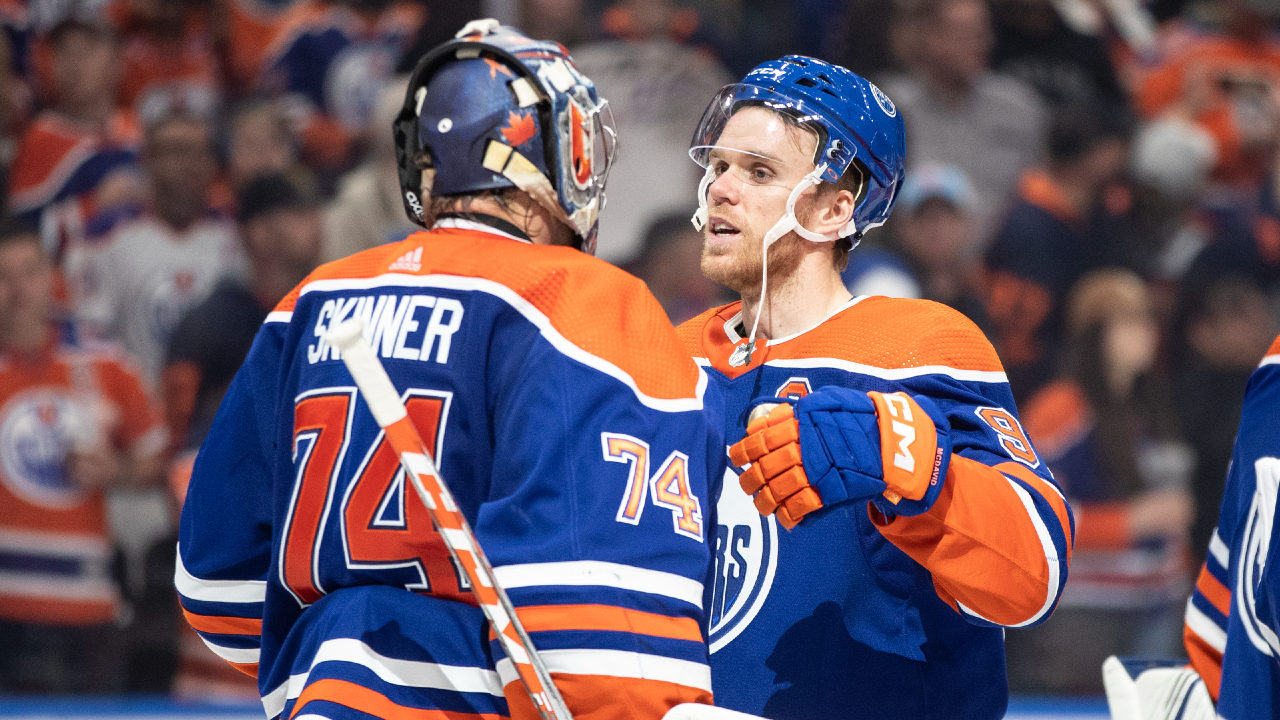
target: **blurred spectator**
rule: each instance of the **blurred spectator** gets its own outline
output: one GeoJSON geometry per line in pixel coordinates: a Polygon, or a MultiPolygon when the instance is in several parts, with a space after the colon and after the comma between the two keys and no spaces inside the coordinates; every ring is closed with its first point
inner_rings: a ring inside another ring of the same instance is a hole
{"type": "Polygon", "coordinates": [[[304,0],[289,10],[265,55],[261,87],[284,96],[289,106],[289,113],[301,130],[303,162],[320,171],[344,170],[355,157],[355,141],[369,123],[380,91],[393,76],[402,52],[414,38],[426,15],[421,4],[404,0],[304,0]]]}
{"type": "Polygon", "coordinates": [[[1245,0],[1215,0],[1214,5],[1222,19],[1223,34],[1204,35],[1172,56],[1165,63],[1147,76],[1137,89],[1136,101],[1139,111],[1147,118],[1169,113],[1198,123],[1213,135],[1219,148],[1215,179],[1234,184],[1256,184],[1268,170],[1275,145],[1280,112],[1276,100],[1280,87],[1280,45],[1270,30],[1276,13],[1259,10],[1262,4],[1245,0]]]}
{"type": "Polygon", "coordinates": [[[303,192],[282,174],[268,174],[251,181],[240,191],[238,217],[240,236],[250,263],[247,278],[233,276],[221,279],[211,294],[182,317],[169,341],[163,383],[166,416],[174,449],[198,449],[225,391],[249,350],[258,329],[272,308],[319,264],[321,233],[321,213],[317,202],[303,192]]]}
{"type": "Polygon", "coordinates": [[[1019,196],[987,254],[988,284],[987,310],[994,331],[992,340],[1003,361],[1015,397],[1025,398],[1048,379],[1060,354],[1063,333],[1063,303],[1070,288],[1087,270],[1113,263],[1116,253],[1118,225],[1114,209],[1103,204],[1104,194],[1127,167],[1129,125],[1126,118],[1115,113],[1062,112],[1055,117],[1050,133],[1048,165],[1023,175],[1019,196]]]}
{"type": "Polygon", "coordinates": [[[337,196],[324,210],[324,229],[323,261],[332,261],[381,244],[400,240],[419,228],[408,219],[403,204],[391,127],[403,104],[408,79],[403,77],[387,85],[379,99],[379,105],[366,132],[369,151],[364,163],[340,179],[337,196]]]}
{"type": "Polygon", "coordinates": [[[703,245],[703,234],[692,227],[687,213],[677,213],[659,217],[646,230],[642,253],[626,267],[646,283],[650,291],[662,306],[673,325],[677,325],[715,305],[724,303],[728,295],[724,287],[705,278],[701,271],[701,256],[703,245]]]}
{"type": "Polygon", "coordinates": [[[0,567],[4,567],[0,603],[0,692],[108,692],[122,690],[121,638],[113,625],[120,611],[120,593],[111,575],[113,554],[104,509],[104,490],[121,486],[141,487],[158,481],[165,435],[160,416],[128,360],[120,352],[75,342],[52,322],[52,266],[36,234],[11,220],[0,221],[0,475],[0,567]]]}
{"type": "Polygon", "coordinates": [[[998,71],[1020,79],[1036,90],[1050,107],[1094,106],[1099,104],[1126,107],[1128,103],[1104,44],[1100,39],[1073,29],[1064,22],[1054,0],[993,0],[992,11],[996,31],[991,66],[998,71]]]}
{"type": "Polygon", "coordinates": [[[142,191],[136,177],[138,130],[130,113],[117,110],[116,95],[121,73],[120,47],[112,29],[103,23],[67,19],[49,33],[57,98],[55,106],[37,115],[19,141],[10,176],[10,209],[24,219],[36,223],[46,247],[58,264],[69,245],[83,236],[85,220],[99,210],[137,199],[142,191]]]}
{"type": "MultiPolygon", "coordinates": [[[[283,173],[299,186],[312,189],[314,179],[308,170],[298,162],[297,139],[279,101],[267,98],[250,98],[234,105],[226,122],[226,179],[231,191],[237,193],[253,180],[266,174],[283,173]]],[[[389,124],[382,131],[390,137],[389,124]]]]}
{"type": "Polygon", "coordinates": [[[233,222],[210,209],[210,194],[216,171],[210,130],[204,119],[178,114],[159,121],[147,130],[143,159],[148,178],[149,196],[146,205],[131,205],[94,217],[87,242],[67,262],[77,299],[77,315],[99,335],[119,340],[139,361],[146,377],[154,384],[159,378],[169,338],[181,314],[207,297],[223,274],[243,271],[244,260],[233,222]]]}
{"type": "Polygon", "coordinates": [[[1020,81],[988,71],[988,58],[992,42],[992,29],[986,3],[981,0],[921,0],[904,18],[903,42],[910,74],[887,78],[883,88],[903,114],[907,127],[910,163],[937,162],[958,166],[972,181],[978,196],[978,236],[989,238],[1014,193],[1020,173],[1043,158],[1045,116],[1041,102],[1032,89],[1020,81]]]}
{"type": "Polygon", "coordinates": [[[1180,656],[1182,609],[1190,581],[1185,547],[1193,508],[1188,487],[1195,456],[1179,435],[1169,386],[1154,372],[1160,334],[1149,295],[1141,278],[1128,270],[1104,269],[1085,275],[1074,288],[1067,303],[1068,337],[1064,374],[1032,396],[1021,414],[1025,429],[1069,499],[1076,518],[1072,574],[1052,619],[1035,629],[1008,631],[1006,638],[1011,691],[1101,694],[1100,663],[1110,655],[1158,657],[1180,656]]]}
{"type": "Polygon", "coordinates": [[[850,0],[845,4],[842,39],[844,47],[833,59],[863,77],[879,77],[881,73],[897,68],[899,58],[893,47],[895,6],[900,5],[902,0],[850,0]]]}
{"type": "MultiPolygon", "coordinates": [[[[549,38],[567,46],[573,46],[583,41],[588,29],[584,19],[584,0],[514,0],[518,10],[518,25],[532,37],[549,38]]],[[[666,5],[666,0],[656,0],[654,4],[659,7],[666,5]]]]}
{"type": "Polygon", "coordinates": [[[7,34],[0,32],[0,207],[7,207],[9,169],[15,153],[17,138],[25,121],[29,108],[30,98],[23,80],[14,72],[11,47],[7,34]]]}
{"type": "MultiPolygon", "coordinates": [[[[698,11],[691,7],[683,6],[675,0],[622,0],[612,4],[600,15],[600,26],[606,38],[628,42],[643,42],[653,38],[664,37],[684,47],[700,51],[713,57],[721,64],[728,66],[742,63],[741,53],[730,44],[716,29],[704,22],[698,11]]],[[[816,48],[795,48],[794,53],[817,55],[816,48]]],[[[793,11],[798,17],[811,8],[802,8],[800,3],[793,3],[793,11]]],[[[741,74],[745,74],[754,64],[744,67],[741,74]]],[[[831,0],[807,0],[822,3],[831,0]]]]}
{"type": "Polygon", "coordinates": [[[690,135],[711,97],[724,85],[733,81],[724,68],[709,54],[676,43],[668,31],[680,12],[670,0],[653,3],[626,3],[634,23],[624,39],[591,43],[574,49],[575,62],[584,74],[592,78],[601,97],[609,100],[620,138],[620,152],[608,180],[608,202],[602,210],[597,255],[614,263],[636,256],[640,251],[646,227],[659,215],[688,207],[695,200],[700,171],[687,155],[690,135]]]}
{"type": "MultiPolygon", "coordinates": [[[[395,73],[406,75],[412,71],[418,59],[437,46],[454,38],[455,34],[469,21],[485,17],[499,17],[495,12],[500,9],[490,0],[422,0],[426,8],[427,21],[422,23],[414,40],[401,56],[395,73]]],[[[534,37],[551,37],[551,35],[530,35],[534,37]]],[[[514,0],[509,0],[511,7],[515,6],[514,0]]]]}
{"type": "Polygon", "coordinates": [[[209,14],[202,0],[118,0],[116,18],[123,39],[124,53],[124,75],[119,98],[121,105],[132,110],[144,125],[173,112],[180,111],[212,118],[220,101],[222,83],[209,14]]]}
{"type": "Polygon", "coordinates": [[[989,330],[981,291],[982,269],[975,223],[976,197],[971,184],[958,168],[944,165],[924,165],[912,169],[905,178],[891,223],[889,249],[869,247],[856,249],[842,278],[853,295],[882,295],[928,299],[945,304],[963,313],[985,331],[989,330]]]}
{"type": "Polygon", "coordinates": [[[1186,290],[1174,341],[1176,408],[1184,435],[1192,442],[1198,461],[1192,486],[1195,500],[1195,519],[1192,527],[1191,548],[1200,556],[1196,564],[1203,563],[1203,553],[1216,526],[1248,376],[1264,356],[1278,326],[1259,287],[1246,277],[1220,273],[1217,277],[1190,284],[1186,290]]]}

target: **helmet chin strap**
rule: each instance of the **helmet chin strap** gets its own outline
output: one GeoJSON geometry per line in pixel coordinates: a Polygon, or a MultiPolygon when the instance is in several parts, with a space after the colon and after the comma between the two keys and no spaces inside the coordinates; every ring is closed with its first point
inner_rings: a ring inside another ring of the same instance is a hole
{"type": "MultiPolygon", "coordinates": [[[[771,245],[793,230],[799,237],[812,242],[833,242],[856,232],[856,222],[852,219],[837,231],[829,233],[817,233],[804,228],[795,215],[795,204],[802,193],[822,182],[821,177],[827,170],[827,164],[822,163],[808,174],[793,188],[788,198],[785,212],[763,238],[761,291],[756,312],[747,343],[736,348],[729,361],[731,366],[738,367],[750,364],[753,353],[763,306],[767,296],[768,250],[771,245]]],[[[706,202],[705,193],[700,193],[701,212],[705,223],[706,213],[706,202]]]]}

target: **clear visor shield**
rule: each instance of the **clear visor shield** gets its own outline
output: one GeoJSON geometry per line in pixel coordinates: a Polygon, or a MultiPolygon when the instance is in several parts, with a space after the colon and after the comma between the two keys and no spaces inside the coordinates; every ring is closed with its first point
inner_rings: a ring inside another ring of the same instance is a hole
{"type": "Polygon", "coordinates": [[[819,137],[819,114],[806,107],[803,101],[789,98],[770,90],[750,85],[732,84],[721,89],[705,111],[692,140],[689,152],[690,157],[703,168],[708,168],[717,149],[729,150],[769,159],[789,167],[801,169],[800,177],[812,170],[827,138],[819,137]]]}

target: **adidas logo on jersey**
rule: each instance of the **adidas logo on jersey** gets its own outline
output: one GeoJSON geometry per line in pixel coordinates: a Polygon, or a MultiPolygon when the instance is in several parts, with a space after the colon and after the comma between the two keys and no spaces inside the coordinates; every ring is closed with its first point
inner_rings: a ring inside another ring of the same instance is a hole
{"type": "Polygon", "coordinates": [[[414,250],[403,255],[395,261],[388,267],[388,271],[404,271],[417,272],[421,270],[422,247],[419,247],[414,250]]]}

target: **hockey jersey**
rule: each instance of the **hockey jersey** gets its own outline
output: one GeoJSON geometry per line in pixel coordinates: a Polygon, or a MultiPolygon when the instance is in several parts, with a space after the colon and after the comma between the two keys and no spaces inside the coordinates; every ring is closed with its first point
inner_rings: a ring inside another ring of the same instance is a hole
{"type": "Polygon", "coordinates": [[[69,244],[83,237],[85,221],[97,211],[92,193],[106,177],[136,163],[140,136],[132,115],[117,112],[103,127],[91,126],[72,120],[52,111],[46,111],[37,116],[20,139],[10,172],[10,208],[12,212],[38,224],[47,249],[59,259],[69,244]]]}
{"type": "Polygon", "coordinates": [[[92,333],[120,342],[136,357],[150,383],[158,384],[172,332],[185,313],[210,295],[219,280],[227,276],[243,277],[247,270],[247,261],[234,222],[213,210],[184,230],[176,230],[142,206],[123,206],[92,218],[87,229],[87,241],[74,247],[65,264],[78,317],[92,333]]]}
{"type": "Polygon", "coordinates": [[[1211,539],[1207,559],[1186,607],[1184,638],[1189,657],[1215,699],[1219,716],[1227,720],[1276,716],[1280,711],[1280,640],[1280,575],[1274,568],[1280,534],[1273,532],[1280,478],[1280,358],[1280,337],[1249,379],[1241,419],[1217,527],[1211,539]]]}
{"type": "Polygon", "coordinates": [[[74,486],[62,472],[66,454],[78,442],[107,442],[119,450],[132,449],[143,455],[161,452],[167,436],[157,408],[131,364],[119,351],[61,342],[51,332],[48,344],[35,357],[10,353],[0,354],[0,620],[55,625],[93,625],[114,620],[120,597],[110,572],[113,551],[107,529],[103,493],[74,486]]]}
{"type": "Polygon", "coordinates": [[[361,711],[379,717],[444,710],[448,717],[535,717],[535,711],[444,548],[334,348],[322,339],[328,327],[358,316],[444,476],[576,718],[658,718],[676,702],[710,701],[711,680],[701,622],[724,445],[718,392],[690,359],[643,282],[570,248],[531,245],[470,221],[449,219],[435,229],[322,266],[269,315],[226,396],[195,464],[181,522],[176,583],[187,618],[213,651],[257,677],[268,718],[361,711]]]}
{"type": "Polygon", "coordinates": [[[717,705],[770,718],[821,718],[836,717],[993,719],[1004,717],[1007,701],[1002,626],[1023,627],[1040,623],[1050,615],[1065,583],[1074,527],[1066,501],[1020,427],[1006,380],[994,350],[972,323],[950,308],[928,301],[859,296],[816,328],[758,345],[750,365],[731,367],[730,354],[743,340],[740,302],[711,310],[677,328],[689,351],[725,393],[725,437],[731,442],[744,436],[749,403],[759,397],[798,398],[824,386],[926,395],[950,421],[954,450],[943,491],[930,511],[920,516],[889,518],[869,512],[868,502],[846,502],[816,511],[789,533],[772,516],[761,518],[736,479],[742,468],[727,469],[719,502],[709,639],[717,705]]]}

